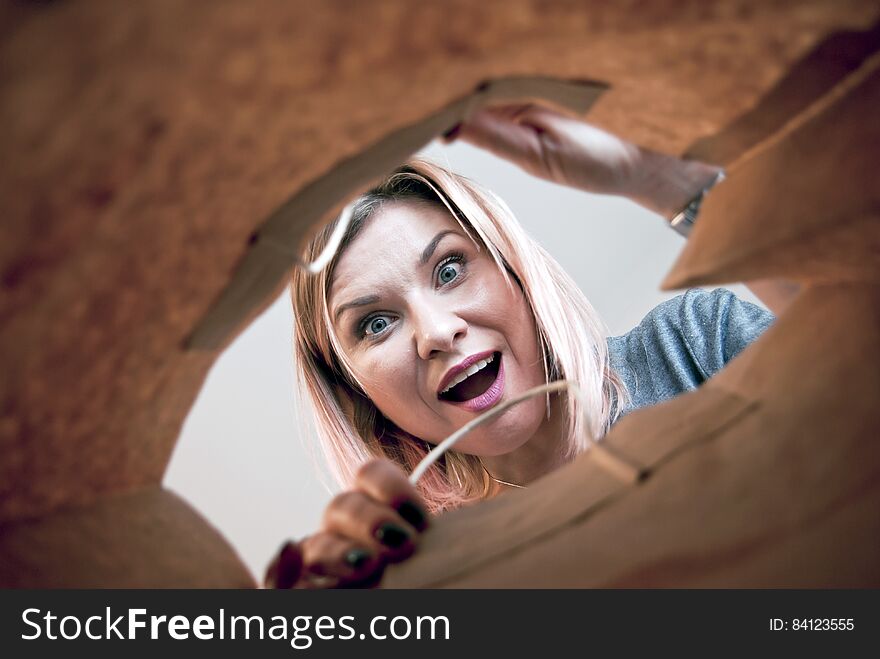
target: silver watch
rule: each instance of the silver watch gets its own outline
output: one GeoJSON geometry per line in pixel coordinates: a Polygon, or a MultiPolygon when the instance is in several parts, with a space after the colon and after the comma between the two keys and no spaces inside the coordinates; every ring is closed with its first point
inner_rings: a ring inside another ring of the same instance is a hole
{"type": "Polygon", "coordinates": [[[680,211],[671,219],[670,226],[678,233],[686,238],[689,236],[694,225],[703,199],[706,193],[713,187],[723,180],[724,176],[722,169],[711,182],[707,185],[680,211]]]}

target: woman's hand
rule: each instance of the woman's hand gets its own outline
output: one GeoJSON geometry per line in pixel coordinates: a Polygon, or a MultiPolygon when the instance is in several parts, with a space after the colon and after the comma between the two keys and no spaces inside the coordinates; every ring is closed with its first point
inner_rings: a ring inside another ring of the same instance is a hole
{"type": "Polygon", "coordinates": [[[336,496],[326,508],[320,531],[297,543],[287,542],[273,560],[266,572],[265,585],[272,588],[314,588],[371,586],[378,583],[387,564],[404,560],[415,551],[419,534],[427,527],[428,521],[423,500],[398,466],[388,460],[376,459],[367,463],[359,470],[355,487],[336,496]]]}
{"type": "Polygon", "coordinates": [[[529,173],[549,181],[593,193],[624,196],[669,219],[680,210],[709,183],[714,180],[720,168],[696,161],[688,161],[647,150],[581,121],[534,104],[489,107],[481,110],[446,134],[447,141],[459,138],[485,149],[514,163],[529,173]]]}
{"type": "MultiPolygon", "coordinates": [[[[621,195],[670,220],[715,179],[721,168],[702,162],[685,160],[645,149],[581,121],[534,104],[521,104],[490,107],[480,110],[445,135],[447,142],[460,138],[512,162],[531,174],[549,181],[593,193],[621,195]]],[[[799,284],[784,280],[768,280],[746,284],[776,315],[785,309],[799,292],[799,284]]]]}

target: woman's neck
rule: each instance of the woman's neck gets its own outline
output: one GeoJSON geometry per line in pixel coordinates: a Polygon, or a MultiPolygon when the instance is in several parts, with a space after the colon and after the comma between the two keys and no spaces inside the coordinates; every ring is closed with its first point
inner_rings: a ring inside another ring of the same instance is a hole
{"type": "Polygon", "coordinates": [[[545,418],[533,436],[519,448],[507,454],[481,458],[483,465],[493,478],[524,486],[555,470],[567,462],[565,441],[563,435],[564,427],[563,406],[558,394],[551,394],[550,416],[545,418]]]}

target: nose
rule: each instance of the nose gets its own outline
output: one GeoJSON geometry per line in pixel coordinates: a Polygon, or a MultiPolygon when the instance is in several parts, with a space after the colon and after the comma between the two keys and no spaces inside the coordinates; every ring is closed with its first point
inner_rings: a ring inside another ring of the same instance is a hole
{"type": "Polygon", "coordinates": [[[442,352],[449,352],[454,350],[456,341],[466,335],[468,326],[467,322],[451,309],[445,308],[434,300],[433,303],[423,303],[412,309],[414,336],[418,353],[421,358],[427,360],[442,352]]]}

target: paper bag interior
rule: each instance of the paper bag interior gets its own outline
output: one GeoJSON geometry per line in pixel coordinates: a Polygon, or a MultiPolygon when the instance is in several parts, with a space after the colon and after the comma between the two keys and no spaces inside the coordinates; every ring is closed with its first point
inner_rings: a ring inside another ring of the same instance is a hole
{"type": "MultiPolygon", "coordinates": [[[[692,425],[665,433],[663,441],[682,442],[681,460],[703,460],[704,472],[688,467],[695,480],[670,478],[676,461],[665,461],[637,491],[605,493],[598,473],[567,512],[585,523],[527,528],[516,550],[498,538],[466,550],[468,574],[450,573],[431,546],[442,538],[464,544],[454,517],[439,521],[421,558],[388,582],[415,586],[423,573],[434,583],[563,583],[562,569],[544,578],[515,568],[514,556],[553,556],[555,564],[588,551],[609,557],[653,528],[627,525],[660,505],[665,518],[706,528],[705,534],[680,535],[678,550],[651,558],[678,561],[736,537],[744,550],[766,541],[768,514],[745,526],[761,505],[748,497],[803,493],[819,464],[811,451],[833,447],[831,483],[822,502],[838,512],[809,525],[820,510],[796,505],[776,521],[773,537],[799,551],[815,535],[853,540],[849,557],[829,540],[814,545],[833,553],[840,583],[876,583],[876,570],[858,557],[877,530],[859,511],[876,493],[864,479],[877,462],[867,440],[876,435],[876,414],[864,406],[877,385],[865,368],[876,355],[876,302],[871,222],[852,212],[874,203],[863,173],[835,168],[815,149],[807,154],[820,169],[799,172],[828,191],[805,190],[795,175],[772,169],[787,157],[787,143],[764,145],[816,101],[853,113],[864,141],[842,125],[822,127],[826,149],[871,162],[865,146],[878,135],[864,118],[865,98],[825,96],[859,69],[868,95],[875,80],[860,67],[876,48],[877,5],[870,1],[775,3],[720,0],[709,5],[660,0],[631,4],[588,2],[551,8],[538,1],[417,3],[391,0],[378,20],[369,2],[123,3],[103,0],[86,3],[11,3],[0,9],[0,141],[3,145],[0,184],[4,220],[0,227],[0,353],[2,357],[0,436],[0,586],[253,586],[230,544],[184,502],[159,487],[184,419],[219,352],[279,293],[296,252],[266,248],[280,240],[298,243],[332,214],[334,208],[314,206],[307,221],[284,223],[285,235],[264,230],[318,187],[392,134],[399,149],[446,129],[447,109],[486,90],[485,83],[524,78],[582,84],[596,92],[586,105],[589,120],[630,140],[673,155],[698,147],[727,165],[753,148],[764,149],[732,171],[731,190],[771,170],[785,183],[772,208],[808,209],[803,226],[830,238],[815,267],[797,271],[829,286],[809,291],[776,330],[728,370],[755,361],[742,390],[726,384],[729,374],[695,397],[692,425]],[[685,515],[673,504],[711,484],[704,473],[719,476],[709,499],[719,508],[685,515]],[[846,380],[830,359],[842,351],[862,350],[846,380]],[[726,499],[719,484],[750,474],[761,481],[731,486],[726,499]],[[851,381],[859,383],[845,412],[835,407],[851,381]],[[759,389],[755,382],[791,381],[800,389],[759,389]],[[809,355],[783,359],[789,345],[810,346],[809,355]],[[232,313],[211,314],[230,298],[232,313]],[[852,247],[858,262],[837,258],[852,247]],[[837,237],[829,228],[852,225],[837,237]]],[[[750,234],[747,213],[733,214],[720,187],[710,198],[679,282],[769,273],[756,251],[780,248],[771,272],[795,276],[795,266],[782,266],[791,233],[750,234]],[[730,242],[706,236],[714,217],[735,219],[730,242]],[[734,250],[734,237],[756,247],[734,250]]],[[[571,582],[655,583],[646,556],[599,570],[586,559],[571,582]]],[[[547,493],[541,503],[487,502],[482,524],[514,505],[552,507],[557,494],[577,490],[572,470],[590,468],[586,458],[535,491],[547,493]]],[[[607,439],[637,453],[623,437],[662,409],[637,414],[607,439]]],[[[722,561],[715,581],[747,579],[722,561]]],[[[765,184],[745,204],[771,203],[765,184]]],[[[830,581],[813,552],[814,581],[830,581]]],[[[369,170],[347,180],[358,185],[381,172],[369,170]]],[[[822,113],[802,125],[819,126],[822,113]]],[[[355,191],[340,188],[338,202],[355,191]]]]}

